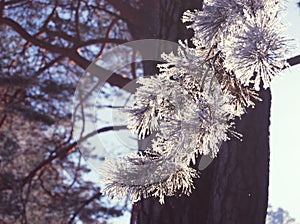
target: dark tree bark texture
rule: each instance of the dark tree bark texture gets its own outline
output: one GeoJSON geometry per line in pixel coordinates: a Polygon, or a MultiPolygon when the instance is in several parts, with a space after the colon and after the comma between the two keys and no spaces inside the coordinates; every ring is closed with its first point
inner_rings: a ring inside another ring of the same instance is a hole
{"type": "Polygon", "coordinates": [[[263,100],[262,102],[257,102],[255,108],[249,108],[246,114],[237,122],[237,130],[243,134],[242,141],[234,139],[223,144],[217,159],[212,165],[213,169],[212,181],[210,184],[209,213],[207,222],[203,221],[197,223],[209,223],[213,224],[220,223],[233,223],[252,224],[254,223],[261,224],[265,223],[265,219],[268,202],[269,168],[269,135],[271,94],[269,90],[260,91],[260,95],[263,100]]]}
{"type": "MultiPolygon", "coordinates": [[[[131,223],[144,224],[239,224],[264,224],[267,207],[269,175],[269,122],[271,97],[269,91],[261,91],[262,102],[258,102],[255,109],[249,109],[247,114],[237,121],[237,130],[243,134],[243,141],[237,140],[232,140],[223,144],[217,159],[215,159],[209,167],[202,172],[201,177],[195,181],[195,189],[191,196],[171,197],[167,197],[164,205],[160,205],[157,198],[150,198],[142,200],[133,206],[131,223]]],[[[157,1],[143,0],[141,7],[140,12],[135,19],[139,21],[139,26],[133,24],[129,27],[134,39],[140,39],[155,38],[176,41],[179,39],[187,39],[191,37],[192,32],[186,29],[180,19],[185,10],[189,9],[202,8],[202,0],[163,0],[157,1]]],[[[145,75],[156,74],[156,62],[148,62],[144,64],[145,75]]]]}
{"type": "Polygon", "coordinates": [[[243,134],[243,141],[233,139],[223,144],[217,157],[208,168],[203,171],[200,178],[195,181],[195,189],[191,196],[173,197],[167,197],[165,205],[160,205],[155,197],[143,200],[135,205],[133,212],[137,217],[137,224],[180,224],[184,223],[193,224],[264,224],[268,201],[269,169],[269,124],[271,97],[270,91],[261,91],[262,102],[257,102],[255,109],[249,109],[247,114],[243,116],[241,120],[237,120],[237,130],[243,134]]]}

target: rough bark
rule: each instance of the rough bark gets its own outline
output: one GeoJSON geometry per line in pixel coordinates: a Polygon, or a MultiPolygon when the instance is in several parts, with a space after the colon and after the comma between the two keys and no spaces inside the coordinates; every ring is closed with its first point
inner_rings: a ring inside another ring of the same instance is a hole
{"type": "Polygon", "coordinates": [[[212,166],[209,166],[203,174],[200,179],[195,180],[195,184],[196,188],[191,196],[171,197],[166,198],[165,204],[161,205],[156,198],[150,198],[143,200],[135,205],[133,212],[137,214],[137,224],[181,224],[185,223],[190,224],[207,223],[203,220],[206,220],[209,213],[209,209],[208,205],[209,203],[210,181],[211,183],[212,166]]]}
{"type": "MultiPolygon", "coordinates": [[[[268,201],[269,169],[269,135],[271,95],[269,90],[259,92],[263,102],[257,102],[255,108],[250,108],[247,113],[241,120],[237,121],[237,130],[243,134],[243,140],[241,141],[234,139],[223,144],[217,159],[213,164],[213,176],[211,186],[208,222],[210,224],[221,223],[240,224],[238,223],[249,224],[255,223],[260,224],[265,223],[265,219],[268,201]]],[[[205,223],[207,222],[197,222],[200,223],[205,223]]]]}
{"type": "Polygon", "coordinates": [[[261,91],[262,102],[257,102],[255,109],[249,109],[247,114],[237,121],[237,130],[243,133],[243,141],[237,140],[232,140],[223,144],[218,156],[208,168],[204,170],[200,178],[195,181],[195,189],[190,197],[175,197],[167,198],[165,205],[159,205],[157,198],[152,198],[144,200],[136,205],[134,210],[137,214],[137,224],[180,224],[184,223],[193,224],[254,224],[252,223],[261,224],[265,223],[265,219],[268,201],[269,167],[269,124],[271,97],[270,91],[261,91]]]}
{"type": "MultiPolygon", "coordinates": [[[[267,208],[268,188],[269,160],[269,146],[268,142],[269,128],[270,102],[270,91],[262,91],[262,97],[264,101],[258,103],[255,109],[250,109],[248,113],[244,116],[242,120],[237,122],[237,130],[244,134],[243,141],[235,140],[223,144],[219,155],[208,168],[203,171],[200,179],[195,180],[195,189],[191,196],[173,197],[168,197],[164,205],[160,205],[157,198],[153,198],[145,199],[133,206],[131,223],[144,224],[212,224],[253,223],[257,224],[264,223],[267,208]]],[[[186,30],[180,19],[183,12],[187,9],[201,8],[202,1],[165,0],[157,1],[152,1],[144,0],[142,5],[140,17],[142,21],[139,27],[135,26],[130,27],[134,39],[156,38],[175,41],[179,39],[186,39],[191,36],[191,32],[186,30]]],[[[145,75],[156,73],[155,62],[148,62],[144,64],[145,75]]]]}
{"type": "MultiPolygon", "coordinates": [[[[202,4],[202,0],[142,0],[138,14],[137,20],[140,20],[138,25],[129,23],[128,25],[131,34],[134,40],[145,39],[159,39],[177,42],[180,38],[181,40],[188,39],[193,36],[193,31],[186,29],[185,25],[181,21],[181,17],[184,11],[190,9],[201,8],[202,4]]],[[[158,63],[154,61],[147,61],[143,62],[144,70],[144,75],[152,75],[157,73],[156,64],[158,63]]]]}

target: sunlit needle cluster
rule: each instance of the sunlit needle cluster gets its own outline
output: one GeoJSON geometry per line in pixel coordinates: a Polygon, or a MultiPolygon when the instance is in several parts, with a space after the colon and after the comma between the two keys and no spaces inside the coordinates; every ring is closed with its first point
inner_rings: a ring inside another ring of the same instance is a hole
{"type": "Polygon", "coordinates": [[[154,132],[155,136],[148,148],[141,148],[137,154],[130,154],[120,160],[108,160],[102,170],[105,177],[106,187],[103,192],[115,197],[123,197],[129,193],[133,202],[151,196],[159,197],[160,203],[164,203],[164,197],[183,194],[189,195],[194,187],[193,179],[200,176],[198,170],[190,165],[195,164],[199,155],[208,155],[213,158],[217,156],[221,143],[237,137],[242,141],[242,137],[234,128],[234,119],[245,113],[247,107],[255,105],[255,101],[260,99],[257,92],[263,83],[263,88],[268,88],[272,79],[285,65],[286,39],[282,34],[283,26],[280,21],[283,6],[279,2],[268,0],[244,0],[240,1],[230,0],[212,0],[204,4],[203,11],[198,10],[185,12],[183,16],[183,22],[195,32],[192,42],[195,47],[189,47],[187,41],[179,41],[177,52],[161,55],[168,62],[158,65],[159,73],[150,77],[139,79],[140,86],[135,93],[134,105],[126,110],[128,117],[128,127],[143,140],[154,132]]]}

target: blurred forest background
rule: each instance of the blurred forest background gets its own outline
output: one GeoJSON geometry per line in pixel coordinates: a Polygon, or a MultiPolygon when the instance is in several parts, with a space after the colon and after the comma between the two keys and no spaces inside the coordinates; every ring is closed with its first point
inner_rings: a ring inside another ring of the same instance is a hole
{"type": "MultiPolygon", "coordinates": [[[[127,24],[109,1],[71,0],[36,0],[32,1],[20,0],[0,1],[0,67],[1,71],[0,80],[0,223],[74,223],[79,220],[84,223],[97,223],[112,216],[118,216],[122,214],[122,207],[112,207],[102,200],[99,184],[83,178],[91,170],[83,164],[81,152],[75,148],[77,142],[73,139],[72,112],[73,104],[72,99],[77,83],[87,66],[107,49],[127,41],[131,40],[127,24]]],[[[129,79],[120,76],[112,80],[111,85],[121,85],[129,79]]],[[[130,4],[124,3],[127,8],[138,5],[134,1],[130,4]]]]}

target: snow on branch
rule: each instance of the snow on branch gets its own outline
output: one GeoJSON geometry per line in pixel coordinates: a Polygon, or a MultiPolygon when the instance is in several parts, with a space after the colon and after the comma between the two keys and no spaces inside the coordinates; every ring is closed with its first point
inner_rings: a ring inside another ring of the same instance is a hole
{"type": "Polygon", "coordinates": [[[167,63],[158,65],[159,74],[139,80],[140,85],[135,94],[134,105],[124,111],[128,116],[128,127],[143,140],[154,133],[156,137],[148,148],[143,148],[136,154],[130,154],[118,160],[107,159],[105,165],[101,170],[107,185],[103,192],[111,196],[122,197],[129,193],[133,201],[152,196],[159,197],[161,203],[164,203],[164,197],[178,194],[191,194],[193,187],[193,179],[200,176],[198,170],[191,167],[199,155],[208,155],[213,158],[217,156],[221,143],[234,137],[242,140],[242,136],[234,129],[234,119],[243,115],[249,106],[254,107],[256,101],[260,99],[257,91],[262,86],[268,88],[273,77],[288,65],[285,58],[287,47],[286,37],[282,34],[283,28],[281,18],[283,6],[275,0],[210,0],[204,6],[203,11],[186,11],[183,16],[183,22],[188,23],[188,27],[196,32],[192,40],[195,47],[189,47],[186,41],[179,41],[180,46],[176,52],[161,55],[167,63]]]}

